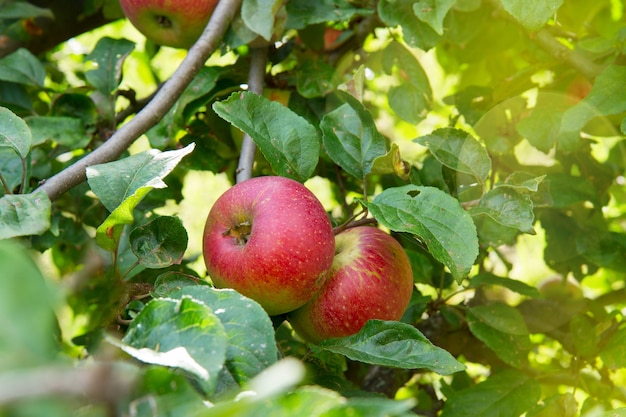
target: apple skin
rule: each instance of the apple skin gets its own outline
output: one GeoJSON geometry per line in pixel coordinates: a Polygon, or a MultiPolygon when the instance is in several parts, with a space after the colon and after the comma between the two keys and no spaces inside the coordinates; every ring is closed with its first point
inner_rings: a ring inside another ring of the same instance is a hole
{"type": "Polygon", "coordinates": [[[159,45],[168,46],[176,48],[189,49],[199,38],[207,24],[219,0],[120,0],[121,7],[125,15],[130,21],[146,38],[159,45]]]}
{"type": "Polygon", "coordinates": [[[357,333],[369,319],[390,320],[400,320],[410,301],[414,286],[413,275],[409,259],[401,245],[392,237],[377,227],[361,226],[345,230],[335,236],[335,256],[330,274],[322,289],[306,304],[289,315],[288,319],[295,331],[306,340],[317,343],[328,338],[348,336],[357,333]]]}
{"type": "Polygon", "coordinates": [[[322,205],[312,192],[299,182],[287,178],[275,176],[253,178],[234,185],[218,198],[208,214],[203,235],[203,253],[207,270],[215,286],[219,288],[231,288],[261,304],[269,315],[277,315],[291,311],[305,304],[322,286],[333,262],[335,242],[331,223],[322,205]]]}

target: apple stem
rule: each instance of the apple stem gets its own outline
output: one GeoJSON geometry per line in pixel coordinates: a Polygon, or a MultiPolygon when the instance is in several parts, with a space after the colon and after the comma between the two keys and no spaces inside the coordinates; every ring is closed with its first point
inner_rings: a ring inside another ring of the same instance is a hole
{"type": "Polygon", "coordinates": [[[222,235],[226,237],[231,237],[235,239],[236,243],[240,246],[244,246],[248,242],[251,231],[251,222],[243,222],[236,225],[225,231],[222,235]]]}
{"type": "Polygon", "coordinates": [[[163,28],[171,28],[172,26],[172,22],[168,17],[161,15],[157,15],[156,18],[157,24],[163,28]]]}
{"type": "Polygon", "coordinates": [[[363,214],[367,215],[367,211],[353,216],[345,222],[337,227],[333,228],[334,235],[338,234],[349,228],[367,225],[372,224],[376,224],[377,220],[373,218],[369,218],[365,217],[357,220],[357,217],[363,214]]]}

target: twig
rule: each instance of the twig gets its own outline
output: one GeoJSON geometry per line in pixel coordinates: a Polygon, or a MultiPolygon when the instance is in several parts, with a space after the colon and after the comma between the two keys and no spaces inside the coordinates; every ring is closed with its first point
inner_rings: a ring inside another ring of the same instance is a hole
{"type": "Polygon", "coordinates": [[[583,75],[586,79],[593,80],[601,71],[601,67],[577,51],[568,48],[562,44],[546,29],[541,29],[534,38],[536,43],[558,60],[564,61],[583,75]]]}
{"type": "Polygon", "coordinates": [[[109,162],[118,158],[135,140],[158,122],[169,110],[210,56],[218,47],[221,39],[236,12],[239,8],[242,0],[220,0],[202,35],[189,51],[182,63],[171,77],[157,93],[152,101],[145,107],[130,121],[114,133],[105,143],[85,157],[45,181],[39,188],[47,193],[50,199],[54,202],[60,195],[86,180],[86,168],[92,165],[109,162]]]}
{"type": "Polygon", "coordinates": [[[18,401],[31,399],[42,396],[60,395],[81,396],[95,402],[116,403],[129,394],[135,383],[137,375],[133,368],[121,364],[109,363],[99,363],[92,365],[79,367],[55,366],[50,366],[31,369],[24,369],[0,374],[0,405],[18,401]]]}
{"type": "MultiPolygon", "coordinates": [[[[266,68],[267,56],[267,48],[265,47],[251,49],[251,64],[248,77],[248,90],[257,94],[261,95],[263,91],[263,87],[266,68]]],[[[244,136],[236,174],[236,182],[239,183],[247,179],[251,179],[256,150],[256,145],[247,133],[244,136]]]]}

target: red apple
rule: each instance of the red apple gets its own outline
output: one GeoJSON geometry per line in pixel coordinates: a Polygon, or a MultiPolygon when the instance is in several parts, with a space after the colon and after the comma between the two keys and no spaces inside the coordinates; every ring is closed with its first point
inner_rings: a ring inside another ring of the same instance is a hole
{"type": "Polygon", "coordinates": [[[148,39],[159,45],[188,49],[192,46],[202,33],[208,22],[219,0],[120,0],[120,4],[125,15],[136,28],[148,39]]]}
{"type": "Polygon", "coordinates": [[[320,289],[327,276],[333,261],[335,242],[331,223],[322,205],[312,192],[299,182],[278,176],[268,176],[249,179],[229,188],[215,203],[208,214],[203,237],[203,253],[208,273],[216,287],[234,289],[261,304],[270,315],[286,313],[303,305],[320,289]]]}
{"type": "Polygon", "coordinates": [[[361,226],[345,230],[337,235],[335,241],[335,256],[330,274],[322,289],[304,306],[290,314],[289,320],[296,332],[306,339],[316,343],[328,338],[347,336],[358,332],[369,319],[389,320],[399,320],[408,306],[414,286],[410,262],[402,246],[391,236],[376,227],[361,226]]]}

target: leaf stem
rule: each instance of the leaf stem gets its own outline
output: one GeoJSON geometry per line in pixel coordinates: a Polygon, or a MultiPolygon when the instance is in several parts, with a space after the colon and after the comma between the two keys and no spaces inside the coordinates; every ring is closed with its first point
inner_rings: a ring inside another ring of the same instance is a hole
{"type": "Polygon", "coordinates": [[[52,202],[70,189],[86,180],[86,167],[93,165],[113,161],[120,157],[123,153],[135,140],[158,122],[170,109],[213,52],[218,48],[221,39],[235,14],[239,8],[242,0],[220,0],[202,35],[189,51],[186,57],[170,79],[166,82],[151,101],[130,121],[119,129],[102,145],[86,156],[45,181],[39,188],[47,193],[52,202]]]}
{"type": "Polygon", "coordinates": [[[12,190],[10,189],[8,183],[0,171],[0,182],[1,182],[6,194],[12,194],[12,190]]]}
{"type": "MultiPolygon", "coordinates": [[[[266,70],[267,56],[267,47],[261,47],[259,48],[252,48],[251,53],[251,61],[248,78],[248,90],[260,96],[263,92],[264,79],[266,70]]],[[[243,139],[241,152],[236,173],[236,182],[238,183],[251,178],[256,150],[256,145],[249,135],[245,133],[243,139]]]]}

